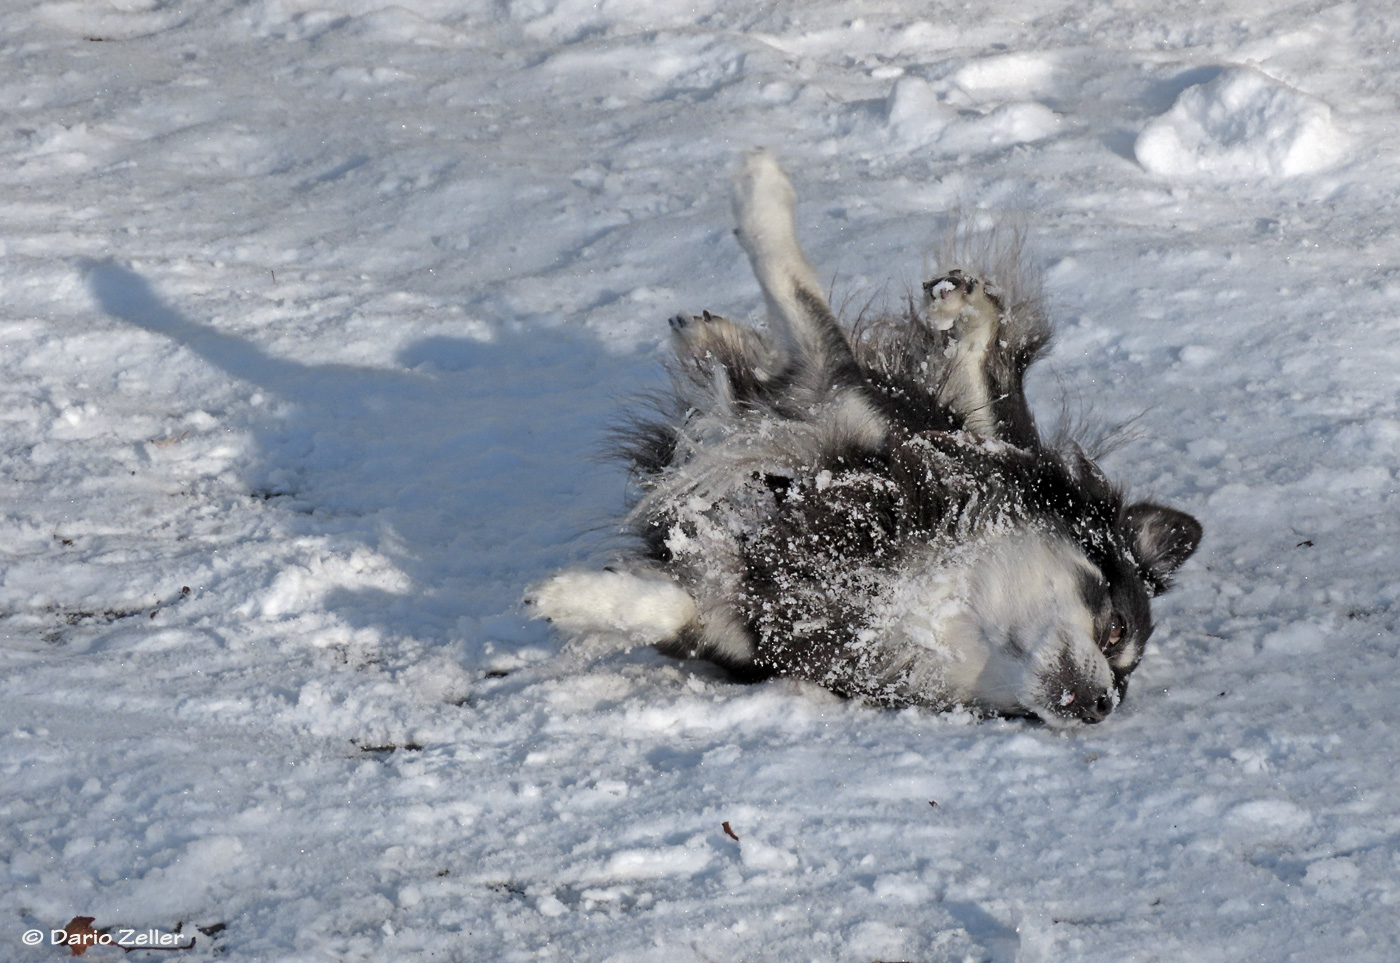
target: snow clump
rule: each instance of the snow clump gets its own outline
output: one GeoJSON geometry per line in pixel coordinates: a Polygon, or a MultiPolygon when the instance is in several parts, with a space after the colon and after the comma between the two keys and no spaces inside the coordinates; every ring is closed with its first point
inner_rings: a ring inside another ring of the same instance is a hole
{"type": "Polygon", "coordinates": [[[1275,80],[1250,67],[1227,68],[1209,82],[1186,88],[1170,110],[1150,122],[1136,140],[1135,151],[1139,163],[1150,173],[1179,177],[1198,175],[1216,179],[1246,179],[1295,176],[1326,168],[1339,160],[1346,150],[1346,135],[1333,124],[1330,107],[1321,100],[1275,80]]]}

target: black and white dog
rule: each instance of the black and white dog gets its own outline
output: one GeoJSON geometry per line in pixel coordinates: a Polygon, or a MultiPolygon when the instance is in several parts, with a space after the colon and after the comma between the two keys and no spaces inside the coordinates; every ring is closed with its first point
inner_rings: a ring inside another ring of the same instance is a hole
{"type": "Polygon", "coordinates": [[[608,634],[654,645],[669,655],[710,659],[744,679],[791,676],[882,705],[965,706],[983,712],[1036,716],[1055,727],[1100,722],[1120,703],[1152,629],[1149,604],[1198,545],[1202,526],[1188,514],[1149,502],[1128,503],[1081,448],[1042,441],[1025,399],[1022,376],[1051,338],[1036,278],[1022,263],[1018,241],[977,245],[925,286],[923,310],[845,331],[833,315],[795,237],[792,186],[771,153],[750,154],[735,183],[736,232],[763,290],[769,315],[769,335],[716,316],[674,319],[674,390],[658,418],[633,425],[625,445],[642,493],[628,520],[641,545],[634,556],[603,572],[564,571],[531,590],[534,611],[572,634],[608,634]]]}

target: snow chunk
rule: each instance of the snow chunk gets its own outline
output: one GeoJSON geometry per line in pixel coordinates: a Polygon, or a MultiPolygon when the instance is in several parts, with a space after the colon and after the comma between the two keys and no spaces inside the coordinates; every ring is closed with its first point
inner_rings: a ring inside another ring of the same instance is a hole
{"type": "Polygon", "coordinates": [[[1191,344],[1184,346],[1180,349],[1179,356],[1180,361],[1185,365],[1193,367],[1204,367],[1214,361],[1219,354],[1216,350],[1208,346],[1191,344]]]}
{"type": "Polygon", "coordinates": [[[952,78],[953,82],[970,93],[992,90],[1004,91],[1013,90],[1030,93],[1049,85],[1055,62],[1048,56],[1040,53],[1018,52],[1004,55],[993,56],[971,62],[957,71],[952,78]]]}
{"type": "Polygon", "coordinates": [[[1258,828],[1273,829],[1291,833],[1300,831],[1311,823],[1311,816],[1307,811],[1288,801],[1279,799],[1254,800],[1238,805],[1230,812],[1229,817],[1235,823],[1258,828]]]}
{"type": "Polygon", "coordinates": [[[885,874],[877,878],[872,888],[873,895],[882,900],[891,900],[913,906],[923,905],[937,901],[937,897],[928,885],[910,873],[885,874]]]}
{"type": "Polygon", "coordinates": [[[1361,870],[1352,859],[1344,857],[1332,857],[1318,860],[1308,865],[1304,878],[1304,882],[1316,885],[1347,883],[1360,878],[1361,870]]]}
{"type": "Polygon", "coordinates": [[[1328,104],[1248,67],[1226,69],[1207,83],[1186,88],[1169,111],[1150,122],[1136,140],[1135,151],[1139,163],[1149,172],[1166,176],[1201,176],[1217,179],[1246,179],[1260,177],[1288,177],[1320,170],[1338,161],[1346,151],[1346,135],[1334,126],[1328,104]]]}
{"type": "Polygon", "coordinates": [[[1001,105],[985,115],[955,127],[944,136],[941,146],[953,152],[967,152],[995,147],[1002,147],[1038,141],[1058,133],[1061,128],[1061,117],[1044,104],[1033,102],[1016,102],[1001,105]]]}
{"type": "Polygon", "coordinates": [[[37,11],[40,18],[60,28],[85,37],[99,37],[105,40],[129,40],[148,36],[180,26],[191,17],[192,13],[181,5],[160,3],[156,0],[115,0],[109,3],[93,3],[88,0],[63,0],[40,5],[37,11]]]}
{"type": "Polygon", "coordinates": [[[1263,652],[1287,655],[1298,655],[1318,651],[1324,647],[1326,637],[1332,629],[1329,625],[1312,621],[1305,621],[1287,625],[1269,633],[1263,639],[1261,645],[1263,652]]]}
{"type": "Polygon", "coordinates": [[[291,565],[283,569],[274,579],[260,600],[252,600],[242,608],[246,611],[252,609],[267,619],[279,619],[317,608],[326,596],[338,590],[376,590],[389,594],[404,594],[411,588],[408,578],[387,559],[366,549],[355,549],[347,558],[326,552],[308,560],[305,565],[291,565]]]}
{"type": "Polygon", "coordinates": [[[698,840],[693,839],[682,845],[653,848],[638,848],[619,851],[610,857],[602,873],[602,878],[615,879],[645,879],[676,875],[693,875],[704,870],[709,866],[713,853],[698,840]]]}
{"type": "Polygon", "coordinates": [[[182,916],[200,908],[210,890],[222,886],[223,877],[236,872],[247,860],[242,842],[234,836],[216,835],[190,841],[182,853],[174,854],[168,865],[154,868],[129,887],[114,891],[96,904],[93,910],[109,918],[132,919],[182,916]]]}
{"type": "Polygon", "coordinates": [[[551,918],[560,916],[567,912],[567,908],[558,898],[553,895],[547,895],[540,897],[537,901],[537,909],[543,915],[551,918]]]}
{"type": "Polygon", "coordinates": [[[887,959],[904,958],[908,944],[908,937],[902,929],[886,922],[876,920],[862,922],[853,928],[849,936],[848,948],[853,953],[861,956],[887,959]]]}
{"type": "Polygon", "coordinates": [[[1026,758],[1047,758],[1056,756],[1060,753],[1057,748],[1041,738],[1037,734],[1025,733],[1016,733],[1004,744],[1004,750],[1013,757],[1026,758]]]}
{"type": "Polygon", "coordinates": [[[941,102],[933,88],[924,80],[914,77],[904,77],[895,83],[886,103],[888,123],[896,138],[907,142],[924,143],[936,140],[943,131],[957,116],[956,110],[950,106],[941,102]]]}
{"type": "Polygon", "coordinates": [[[903,77],[894,85],[886,103],[886,117],[889,128],[895,139],[911,147],[932,146],[947,154],[966,153],[1040,140],[1057,133],[1061,128],[1061,117],[1044,104],[1033,102],[1014,102],[1002,104],[984,114],[964,114],[940,99],[931,85],[917,77],[903,77]]]}
{"type": "Polygon", "coordinates": [[[752,837],[745,835],[739,842],[741,861],[747,868],[763,872],[785,873],[795,870],[799,864],[798,857],[789,850],[775,846],[752,837]]]}

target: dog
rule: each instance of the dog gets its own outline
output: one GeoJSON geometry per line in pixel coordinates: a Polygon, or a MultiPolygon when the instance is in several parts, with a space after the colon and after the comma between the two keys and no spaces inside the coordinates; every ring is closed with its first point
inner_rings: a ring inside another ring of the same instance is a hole
{"type": "Polygon", "coordinates": [[[1079,444],[1042,440],[1024,394],[1024,372],[1046,349],[1052,336],[1036,275],[1026,265],[1019,236],[953,245],[955,261],[923,286],[923,306],[847,330],[837,321],[795,236],[793,187],[772,153],[750,153],[734,181],[735,230],[765,296],[767,333],[709,313],[672,319],[675,353],[670,394],[627,428],[623,446],[640,492],[626,523],[637,549],[604,571],[564,571],[534,587],[526,596],[535,613],[572,635],[610,635],[678,657],[708,659],[743,681],[790,676],[881,706],[964,707],[983,715],[1032,716],[1057,729],[1100,723],[1121,704],[1152,629],[1149,599],[1165,591],[1203,536],[1200,522],[1182,511],[1148,501],[1128,502],[1079,444]]]}

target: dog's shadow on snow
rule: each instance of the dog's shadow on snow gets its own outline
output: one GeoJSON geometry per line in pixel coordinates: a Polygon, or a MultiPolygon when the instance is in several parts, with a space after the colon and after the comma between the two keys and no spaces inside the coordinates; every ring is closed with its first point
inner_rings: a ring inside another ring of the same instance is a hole
{"type": "Polygon", "coordinates": [[[594,339],[553,328],[502,335],[489,342],[455,338],[426,338],[397,353],[395,368],[303,363],[274,356],[252,343],[190,319],[160,298],[143,276],[110,261],[82,263],[90,291],[108,315],[172,340],[223,371],[281,403],[250,411],[276,411],[251,422],[260,457],[244,471],[249,494],[287,511],[288,534],[331,537],[340,551],[363,545],[391,559],[412,581],[406,592],[344,587],[327,596],[326,605],[353,626],[466,644],[468,651],[487,641],[508,647],[539,644],[548,637],[543,625],[524,623],[515,605],[526,582],[598,549],[607,536],[589,525],[622,508],[622,474],[593,457],[611,410],[654,369],[649,360],[611,355],[594,339]]]}

